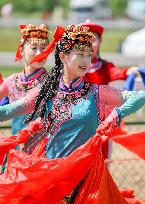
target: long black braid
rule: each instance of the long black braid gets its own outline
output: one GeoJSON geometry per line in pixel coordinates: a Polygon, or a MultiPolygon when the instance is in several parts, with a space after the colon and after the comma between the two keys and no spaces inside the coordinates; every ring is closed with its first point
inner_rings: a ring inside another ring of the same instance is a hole
{"type": "Polygon", "coordinates": [[[61,61],[59,56],[59,52],[58,47],[56,47],[55,52],[55,65],[48,73],[45,78],[45,79],[40,88],[40,90],[39,94],[36,98],[35,103],[35,107],[33,112],[27,117],[26,122],[27,123],[31,121],[36,113],[39,107],[39,116],[42,118],[46,117],[45,116],[46,107],[47,101],[52,99],[56,94],[56,88],[58,84],[58,78],[63,67],[63,65],[61,61]]]}

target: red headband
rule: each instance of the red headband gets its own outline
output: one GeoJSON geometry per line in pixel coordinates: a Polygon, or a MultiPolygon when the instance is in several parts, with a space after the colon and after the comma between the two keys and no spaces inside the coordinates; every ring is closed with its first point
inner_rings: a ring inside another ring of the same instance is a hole
{"type": "MultiPolygon", "coordinates": [[[[22,57],[22,53],[21,50],[22,52],[22,47],[23,43],[27,40],[27,37],[25,36],[23,36],[22,40],[18,45],[17,51],[16,52],[15,61],[19,61],[22,57]]],[[[26,28],[27,25],[19,25],[19,27],[20,33],[22,29],[26,28]]]]}
{"type": "Polygon", "coordinates": [[[65,28],[60,26],[57,26],[53,36],[53,40],[42,52],[42,53],[33,58],[30,64],[37,62],[41,62],[42,60],[47,59],[48,55],[52,52],[54,48],[56,43],[57,43],[64,33],[65,32],[65,28]]]}

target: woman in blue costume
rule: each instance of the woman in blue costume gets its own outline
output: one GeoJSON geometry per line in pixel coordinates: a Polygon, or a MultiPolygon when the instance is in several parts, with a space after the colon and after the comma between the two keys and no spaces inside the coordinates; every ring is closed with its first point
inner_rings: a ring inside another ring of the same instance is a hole
{"type": "MultiPolygon", "coordinates": [[[[27,94],[33,89],[37,86],[39,86],[42,82],[47,73],[46,69],[43,67],[46,61],[47,60],[45,60],[40,63],[36,63],[32,65],[30,65],[30,61],[37,55],[39,54],[45,49],[49,42],[48,37],[48,30],[44,24],[39,25],[39,26],[29,24],[27,25],[19,25],[20,31],[22,35],[21,42],[18,47],[16,55],[16,61],[17,61],[23,58],[25,63],[23,72],[14,74],[10,76],[3,81],[0,86],[0,100],[4,97],[8,96],[11,104],[14,101],[18,100],[25,96],[27,94]]],[[[26,125],[24,122],[25,118],[26,120],[27,115],[22,115],[24,116],[17,117],[13,119],[12,124],[12,134],[15,135],[19,132],[18,131],[25,127],[26,125]]]]}
{"type": "MultiPolygon", "coordinates": [[[[91,62],[92,42],[94,36],[85,26],[72,25],[65,30],[56,45],[55,54],[55,67],[52,68],[46,77],[40,89],[36,89],[25,97],[18,101],[4,107],[0,107],[0,121],[2,121],[25,114],[31,113],[27,119],[27,123],[31,121],[35,114],[39,115],[41,119],[42,129],[38,130],[38,133],[44,129],[46,133],[44,153],[46,158],[51,159],[64,157],[69,155],[80,146],[85,143],[95,134],[98,127],[100,132],[106,131],[105,134],[107,134],[112,126],[114,128],[120,124],[121,119],[141,108],[145,103],[145,91],[132,92],[128,91],[122,91],[107,85],[96,85],[83,81],[83,78],[91,62]]],[[[30,155],[35,149],[39,141],[35,140],[35,135],[30,138],[29,142],[21,148],[30,155]],[[29,152],[29,147],[33,147],[33,151],[29,152]]],[[[56,42],[56,40],[44,50],[41,54],[36,56],[31,63],[34,62],[39,62],[45,59],[53,48],[56,42]]]]}

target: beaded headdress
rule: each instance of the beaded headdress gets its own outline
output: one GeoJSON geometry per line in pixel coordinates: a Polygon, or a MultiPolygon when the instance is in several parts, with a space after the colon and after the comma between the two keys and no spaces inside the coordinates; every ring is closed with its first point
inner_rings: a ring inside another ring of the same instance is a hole
{"type": "Polygon", "coordinates": [[[92,41],[95,37],[95,35],[89,31],[89,28],[84,26],[76,25],[71,25],[66,28],[65,30],[64,28],[59,26],[57,27],[55,32],[53,41],[49,44],[43,52],[35,57],[30,63],[39,62],[47,58],[49,54],[53,51],[54,47],[57,42],[58,48],[60,51],[61,52],[67,53],[71,50],[75,48],[81,50],[84,48],[87,49],[92,50],[92,41]]]}
{"type": "Polygon", "coordinates": [[[28,42],[32,44],[47,44],[49,43],[48,34],[49,30],[47,28],[44,24],[41,24],[38,26],[30,24],[26,25],[20,25],[19,28],[20,32],[22,35],[22,37],[17,49],[16,56],[15,60],[17,61],[21,59],[22,58],[22,54],[21,53],[22,47],[25,42],[28,42]]]}
{"type": "Polygon", "coordinates": [[[95,37],[93,33],[90,32],[88,27],[77,25],[71,25],[67,27],[66,31],[63,35],[62,37],[58,42],[58,46],[59,50],[65,53],[66,53],[75,48],[80,50],[84,48],[92,49],[92,41],[95,37]]]}

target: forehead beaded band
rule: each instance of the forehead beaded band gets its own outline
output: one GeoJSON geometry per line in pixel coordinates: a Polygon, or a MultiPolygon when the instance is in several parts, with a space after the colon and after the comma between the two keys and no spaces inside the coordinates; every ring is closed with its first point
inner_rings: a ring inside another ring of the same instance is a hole
{"type": "Polygon", "coordinates": [[[78,25],[71,25],[67,27],[66,31],[62,37],[58,42],[58,46],[59,50],[65,53],[66,53],[75,48],[76,49],[81,50],[85,48],[86,49],[92,50],[92,41],[95,37],[95,35],[88,30],[90,29],[84,26],[78,25]]]}

